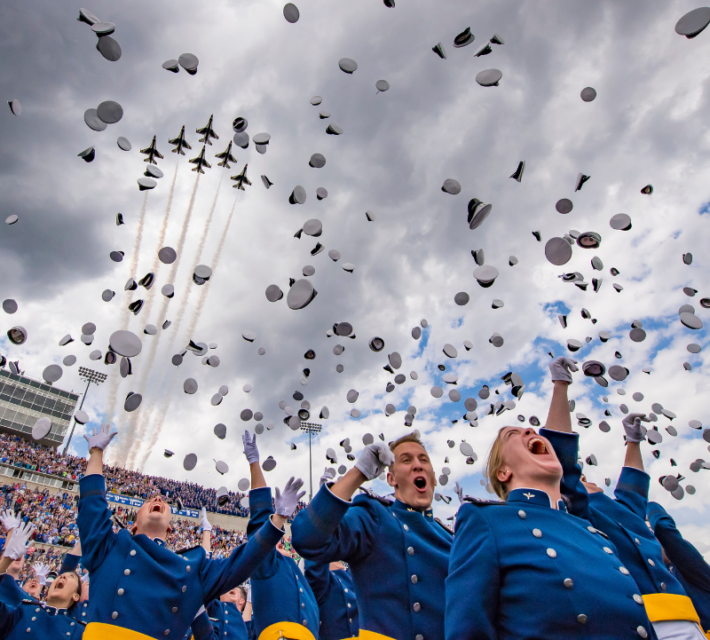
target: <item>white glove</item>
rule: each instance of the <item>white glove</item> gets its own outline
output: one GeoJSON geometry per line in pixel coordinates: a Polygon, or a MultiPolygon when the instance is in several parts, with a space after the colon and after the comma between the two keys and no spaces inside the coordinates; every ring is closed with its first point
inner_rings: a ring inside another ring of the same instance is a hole
{"type": "Polygon", "coordinates": [[[624,428],[628,442],[634,443],[638,443],[646,439],[641,426],[641,421],[649,422],[649,419],[643,413],[630,413],[623,419],[622,424],[624,428]]]}
{"type": "Polygon", "coordinates": [[[247,583],[246,582],[243,586],[246,592],[247,596],[247,602],[251,603],[252,602],[251,595],[251,584],[247,583]]]}
{"type": "Polygon", "coordinates": [[[299,492],[304,482],[300,479],[296,480],[291,476],[282,493],[276,488],[274,501],[276,514],[288,518],[294,513],[300,499],[305,495],[306,491],[299,492]]]}
{"type": "Polygon", "coordinates": [[[50,566],[40,563],[36,563],[33,565],[33,569],[41,585],[46,585],[46,577],[50,570],[50,566]]]}
{"type": "Polygon", "coordinates": [[[324,473],[320,478],[320,487],[334,479],[334,473],[326,467],[324,471],[324,473]]]}
{"type": "Polygon", "coordinates": [[[244,453],[250,465],[259,461],[259,453],[256,442],[256,434],[252,437],[247,429],[242,437],[244,449],[244,453]]]}
{"type": "Polygon", "coordinates": [[[84,434],[84,438],[88,441],[89,451],[95,448],[97,448],[103,451],[117,434],[117,432],[110,433],[111,425],[109,424],[103,424],[99,429],[95,429],[92,435],[84,434]]]}
{"type": "Polygon", "coordinates": [[[21,524],[15,529],[11,538],[5,547],[3,555],[8,558],[15,560],[23,558],[29,545],[28,541],[35,528],[34,523],[28,522],[21,524]]]}
{"type": "Polygon", "coordinates": [[[15,515],[11,509],[7,509],[0,513],[0,520],[5,528],[7,532],[8,532],[20,525],[20,520],[15,515]]]}
{"type": "Polygon", "coordinates": [[[570,384],[573,382],[571,372],[575,372],[580,369],[576,366],[577,361],[567,357],[561,356],[550,362],[549,366],[552,381],[563,381],[570,384]]]}
{"type": "Polygon", "coordinates": [[[464,503],[463,489],[461,488],[457,480],[455,484],[455,493],[457,494],[459,501],[460,505],[464,503]]]}
{"type": "Polygon", "coordinates": [[[206,508],[202,506],[201,515],[201,526],[204,531],[212,532],[212,526],[207,518],[206,508]]]}
{"type": "Polygon", "coordinates": [[[366,446],[356,462],[355,467],[363,473],[369,481],[379,476],[386,468],[394,463],[394,455],[387,445],[383,443],[376,443],[366,446]]]}

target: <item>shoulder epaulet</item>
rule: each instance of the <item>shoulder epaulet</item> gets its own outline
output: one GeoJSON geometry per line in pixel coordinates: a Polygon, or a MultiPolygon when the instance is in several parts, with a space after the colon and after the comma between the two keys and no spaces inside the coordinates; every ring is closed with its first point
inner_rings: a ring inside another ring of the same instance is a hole
{"type": "Polygon", "coordinates": [[[360,487],[359,489],[362,493],[368,497],[377,501],[381,504],[387,507],[391,506],[395,501],[385,497],[380,496],[376,494],[370,489],[360,487]]]}
{"type": "Polygon", "coordinates": [[[496,500],[491,500],[473,497],[469,496],[464,496],[464,502],[470,503],[479,506],[506,505],[507,503],[502,501],[496,500]]]}
{"type": "Polygon", "coordinates": [[[196,549],[202,548],[201,547],[201,545],[196,545],[191,547],[175,551],[175,553],[179,555],[187,553],[196,549]]]}
{"type": "Polygon", "coordinates": [[[20,602],[22,602],[22,604],[40,604],[36,601],[31,599],[24,599],[20,602]]]}
{"type": "Polygon", "coordinates": [[[439,518],[435,517],[433,520],[449,533],[453,535],[454,533],[453,529],[439,519],[439,518]]]}

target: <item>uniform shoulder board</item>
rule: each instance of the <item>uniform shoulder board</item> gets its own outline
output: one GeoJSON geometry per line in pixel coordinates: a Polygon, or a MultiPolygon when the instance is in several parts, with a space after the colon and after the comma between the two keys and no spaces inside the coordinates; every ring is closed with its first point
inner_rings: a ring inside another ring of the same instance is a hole
{"type": "Polygon", "coordinates": [[[36,601],[31,599],[24,599],[20,602],[22,602],[22,604],[31,604],[29,605],[36,604],[40,604],[36,601]]]}
{"type": "Polygon", "coordinates": [[[391,506],[394,502],[394,500],[384,497],[378,495],[374,493],[371,489],[360,487],[359,489],[362,493],[368,497],[377,501],[384,506],[387,507],[391,506]]]}
{"type": "Polygon", "coordinates": [[[508,504],[502,501],[496,500],[491,500],[473,497],[469,496],[465,496],[463,501],[479,506],[504,505],[508,504]]]}
{"type": "Polygon", "coordinates": [[[175,553],[179,555],[183,554],[188,553],[191,551],[201,548],[201,545],[196,545],[191,547],[175,551],[175,553]]]}
{"type": "Polygon", "coordinates": [[[453,529],[443,522],[438,518],[434,517],[434,521],[438,524],[449,533],[453,535],[454,533],[453,529]]]}

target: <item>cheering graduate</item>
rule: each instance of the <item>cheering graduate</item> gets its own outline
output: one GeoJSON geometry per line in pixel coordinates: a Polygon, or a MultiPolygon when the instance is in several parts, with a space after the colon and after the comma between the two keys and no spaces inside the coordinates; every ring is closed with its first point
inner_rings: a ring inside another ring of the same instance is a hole
{"type": "Polygon", "coordinates": [[[663,550],[668,561],[672,565],[668,568],[679,580],[692,601],[699,616],[701,626],[705,631],[706,636],[710,639],[710,567],[698,550],[690,543],[683,538],[673,519],[659,503],[649,502],[648,509],[648,519],[656,537],[662,546],[663,550]]]}
{"type": "Polygon", "coordinates": [[[358,601],[360,638],[407,640],[441,640],[444,636],[444,590],[452,538],[451,532],[434,518],[431,508],[436,480],[427,452],[416,431],[391,443],[389,447],[382,443],[367,445],[355,464],[337,483],[324,484],[307,508],[297,515],[292,526],[292,541],[297,552],[307,559],[322,563],[346,561],[352,571],[358,601]],[[351,500],[354,493],[364,482],[379,477],[388,466],[387,483],[394,488],[395,500],[389,501],[367,492],[351,500]]]}
{"type": "Polygon", "coordinates": [[[45,640],[58,640],[62,638],[73,640],[82,638],[86,626],[72,618],[68,612],[79,602],[81,595],[81,580],[75,572],[63,573],[54,580],[48,589],[46,603],[41,603],[36,599],[26,597],[26,593],[18,586],[14,578],[5,572],[14,560],[22,559],[25,555],[30,537],[34,529],[32,523],[28,522],[13,529],[13,534],[6,544],[0,564],[0,591],[7,593],[16,592],[7,598],[17,604],[10,604],[4,600],[0,602],[0,640],[14,640],[19,638],[45,640]]]}
{"type": "Polygon", "coordinates": [[[165,539],[170,530],[171,510],[160,495],[149,499],[140,508],[131,531],[124,529],[115,534],[112,529],[112,517],[105,498],[105,480],[103,476],[103,452],[115,435],[107,424],[98,431],[87,437],[90,455],[86,475],[81,479],[78,522],[82,543],[82,563],[91,574],[91,594],[85,640],[100,640],[129,639],[168,637],[183,638],[203,604],[208,603],[242,583],[272,550],[283,534],[283,525],[288,518],[278,513],[267,519],[246,544],[236,548],[227,559],[210,559],[201,545],[177,554],[166,547],[165,539]]]}
{"type": "MultiPolygon", "coordinates": [[[[265,559],[251,575],[254,632],[259,640],[275,640],[283,637],[295,640],[313,640],[318,637],[319,621],[318,605],[309,585],[298,566],[280,543],[276,549],[272,549],[265,559]]],[[[273,513],[293,513],[305,492],[300,492],[302,481],[291,478],[282,495],[277,489],[274,508],[271,491],[266,485],[260,465],[256,438],[245,431],[243,438],[244,452],[250,467],[251,479],[251,490],[249,495],[250,520],[247,529],[249,540],[273,513]]]]}
{"type": "Polygon", "coordinates": [[[554,386],[551,405],[546,427],[539,432],[548,439],[561,463],[563,471],[562,492],[569,499],[571,513],[587,520],[595,527],[604,532],[617,548],[621,562],[637,583],[649,618],[659,639],[687,640],[705,638],[699,627],[699,618],[691,600],[676,577],[666,567],[661,546],[646,522],[650,477],[644,470],[640,443],[644,438],[641,423],[644,414],[628,414],[623,421],[627,445],[624,466],[615,490],[615,499],[606,496],[601,488],[582,480],[581,468],[578,463],[579,435],[572,432],[567,389],[572,380],[571,371],[576,371],[575,361],[561,356],[549,364],[554,386]]]}
{"type": "Polygon", "coordinates": [[[652,638],[653,634],[637,585],[619,558],[613,544],[590,523],[568,514],[560,490],[562,467],[549,443],[531,428],[503,427],[491,448],[486,471],[490,484],[503,502],[467,498],[458,513],[449,576],[446,582],[446,640],[504,640],[542,638],[549,640],[583,638],[599,640],[652,638]]]}

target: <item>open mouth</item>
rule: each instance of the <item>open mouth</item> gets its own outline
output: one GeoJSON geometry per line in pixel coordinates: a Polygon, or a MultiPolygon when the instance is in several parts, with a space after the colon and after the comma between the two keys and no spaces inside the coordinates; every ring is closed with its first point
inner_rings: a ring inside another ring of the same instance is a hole
{"type": "Polygon", "coordinates": [[[159,503],[155,503],[150,509],[150,513],[159,512],[157,513],[162,513],[163,509],[162,505],[159,503]]]}
{"type": "Polygon", "coordinates": [[[55,581],[55,590],[57,590],[62,589],[65,585],[65,583],[63,579],[59,579],[55,581]]]}
{"type": "Polygon", "coordinates": [[[548,453],[546,443],[542,439],[538,438],[532,438],[528,443],[528,448],[530,452],[534,455],[544,455],[548,453]]]}
{"type": "Polygon", "coordinates": [[[420,476],[414,479],[414,484],[416,488],[420,491],[424,491],[425,490],[427,486],[427,482],[425,477],[420,476]]]}

